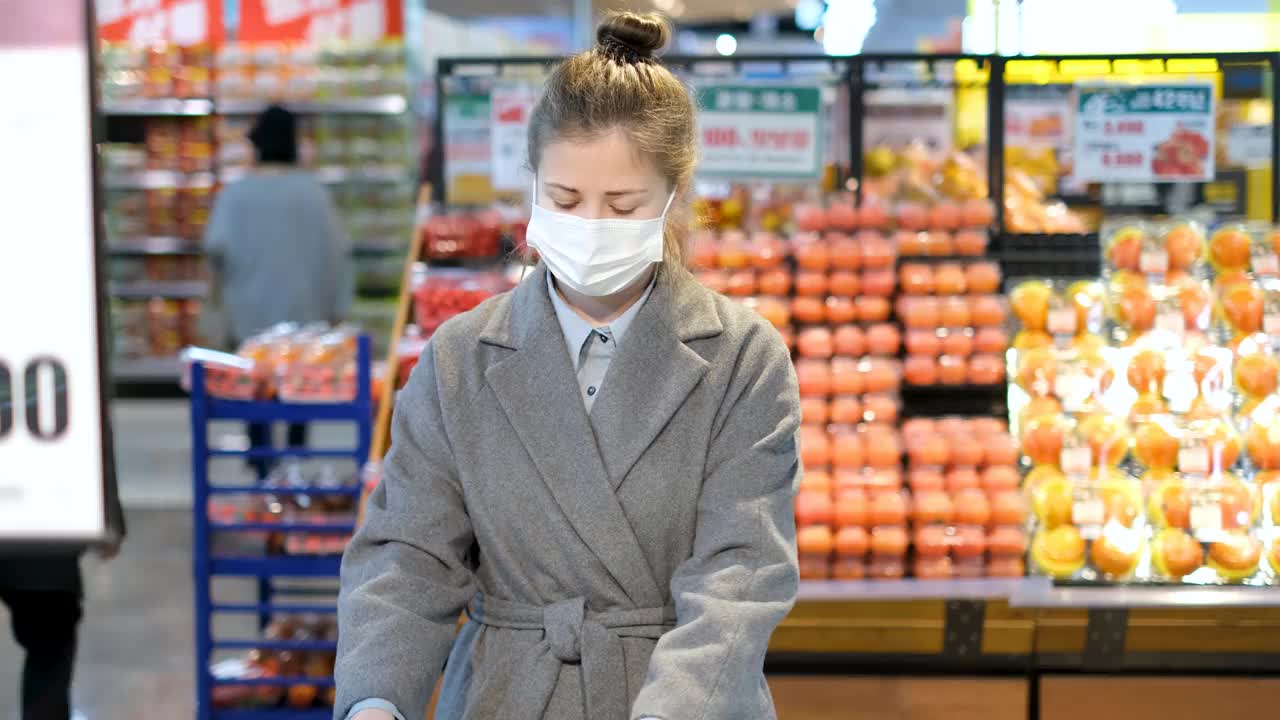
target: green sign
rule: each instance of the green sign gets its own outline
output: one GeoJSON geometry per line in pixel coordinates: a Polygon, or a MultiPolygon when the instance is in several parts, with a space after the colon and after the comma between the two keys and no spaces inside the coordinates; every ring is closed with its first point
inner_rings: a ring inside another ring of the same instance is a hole
{"type": "Polygon", "coordinates": [[[769,87],[747,86],[713,86],[700,89],[698,94],[699,104],[704,111],[721,112],[816,113],[820,107],[820,90],[815,87],[769,87]]]}
{"type": "Polygon", "coordinates": [[[774,178],[817,178],[821,172],[820,142],[822,135],[821,95],[819,87],[784,86],[720,85],[703,87],[698,90],[699,106],[700,175],[707,176],[774,178]]]}

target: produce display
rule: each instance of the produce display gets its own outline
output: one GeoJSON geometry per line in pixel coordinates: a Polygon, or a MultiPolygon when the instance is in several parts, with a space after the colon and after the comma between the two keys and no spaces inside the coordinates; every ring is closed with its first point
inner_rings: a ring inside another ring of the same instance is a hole
{"type": "Polygon", "coordinates": [[[259,400],[278,399],[284,402],[350,402],[356,395],[356,341],[359,331],[347,325],[335,328],[322,324],[303,326],[287,323],[269,329],[247,340],[234,354],[201,348],[190,348],[182,352],[183,369],[181,383],[184,390],[190,391],[190,365],[198,361],[204,364],[206,390],[211,396],[237,400],[259,400]]]}
{"type": "MultiPolygon", "coordinates": [[[[218,709],[245,709],[285,707],[298,710],[332,706],[335,700],[332,679],[337,650],[255,649],[243,656],[215,662],[210,669],[215,681],[291,679],[303,680],[292,684],[215,684],[212,690],[212,703],[218,709]]],[[[263,631],[263,640],[275,642],[337,643],[337,622],[333,616],[316,614],[312,615],[280,615],[273,619],[263,631]]]]}
{"type": "Polygon", "coordinates": [[[1191,219],[1146,222],[1121,218],[1103,223],[1104,274],[1101,281],[1051,282],[1032,280],[1018,284],[1011,293],[1011,310],[1019,325],[1009,366],[1013,417],[1028,472],[1023,481],[1032,509],[1031,570],[1060,579],[1115,582],[1275,584],[1280,581],[1276,568],[1280,513],[1275,481],[1280,449],[1280,287],[1273,273],[1275,250],[1271,227],[1224,224],[1209,231],[1191,219]]]}
{"type": "Polygon", "coordinates": [[[216,495],[209,502],[209,516],[212,523],[252,523],[266,526],[289,525],[291,529],[279,531],[268,529],[256,530],[214,531],[212,551],[221,556],[303,555],[336,555],[342,553],[350,537],[358,502],[351,492],[360,482],[350,470],[339,472],[334,464],[325,462],[306,463],[291,461],[275,467],[261,483],[262,487],[276,491],[270,494],[216,495]]]}
{"type": "MultiPolygon", "coordinates": [[[[1002,421],[956,417],[901,419],[900,384],[1002,384],[1008,308],[999,295],[1000,267],[983,258],[992,211],[989,202],[977,198],[933,203],[868,201],[859,207],[844,193],[824,199],[769,205],[768,216],[780,231],[705,230],[692,238],[692,263],[702,283],[748,304],[778,328],[793,349],[801,399],[802,428],[799,447],[806,474],[795,502],[802,579],[917,578],[1020,576],[1024,568],[1026,503],[1018,488],[1017,451],[1002,421]]],[[[750,214],[763,220],[758,205],[750,214]]]]}

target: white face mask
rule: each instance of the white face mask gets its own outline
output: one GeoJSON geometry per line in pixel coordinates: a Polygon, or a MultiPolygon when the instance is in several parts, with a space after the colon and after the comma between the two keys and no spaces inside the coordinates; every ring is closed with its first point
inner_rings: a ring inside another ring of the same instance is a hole
{"type": "Polygon", "coordinates": [[[674,197],[674,191],[669,197],[661,217],[640,220],[619,218],[587,219],[546,209],[537,203],[537,185],[535,181],[531,215],[526,234],[526,243],[536,250],[555,278],[575,291],[591,297],[603,297],[619,292],[637,280],[650,265],[663,259],[665,217],[674,197]]]}

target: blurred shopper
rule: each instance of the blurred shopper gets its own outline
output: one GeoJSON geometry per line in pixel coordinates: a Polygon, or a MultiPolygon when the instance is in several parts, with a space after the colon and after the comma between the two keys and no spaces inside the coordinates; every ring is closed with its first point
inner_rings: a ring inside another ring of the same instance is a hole
{"type": "Polygon", "coordinates": [[[670,32],[659,16],[623,13],[598,28],[596,48],[570,58],[553,71],[531,117],[527,156],[536,176],[528,241],[543,261],[516,289],[448,322],[434,334],[397,402],[383,480],[368,500],[364,523],[347,549],[342,568],[336,718],[419,720],[447,658],[436,717],[577,720],[681,719],[760,720],[776,716],[762,670],[768,639],[792,605],[798,587],[793,498],[799,479],[797,381],[782,336],[756,313],[701,286],[683,266],[686,200],[696,165],[695,116],[689,89],[652,57],[670,32]],[[459,634],[455,623],[465,607],[468,620],[459,634]]]}
{"type": "MultiPolygon", "coordinates": [[[[249,135],[258,159],[254,169],[243,178],[221,189],[205,232],[205,244],[214,269],[212,305],[224,314],[229,337],[219,338],[234,346],[277,323],[341,322],[349,314],[353,293],[353,270],[349,247],[327,190],[310,173],[300,168],[295,115],[280,106],[271,106],[261,113],[249,135]]],[[[271,446],[271,425],[251,423],[248,430],[251,448],[271,446]]],[[[306,445],[305,425],[289,425],[288,444],[292,447],[306,445]]],[[[269,469],[270,461],[262,457],[252,462],[263,477],[269,469]]]]}
{"type": "MultiPolygon", "coordinates": [[[[28,551],[0,551],[0,601],[8,608],[14,639],[25,652],[20,691],[22,720],[69,720],[72,716],[70,693],[77,646],[77,627],[81,618],[83,589],[79,563],[80,551],[44,549],[28,551]]],[[[110,475],[106,484],[108,526],[114,528],[115,536],[97,548],[98,555],[109,560],[118,552],[125,526],[114,477],[114,461],[108,452],[106,467],[110,475]]],[[[9,708],[0,708],[0,716],[8,717],[9,708]]]]}

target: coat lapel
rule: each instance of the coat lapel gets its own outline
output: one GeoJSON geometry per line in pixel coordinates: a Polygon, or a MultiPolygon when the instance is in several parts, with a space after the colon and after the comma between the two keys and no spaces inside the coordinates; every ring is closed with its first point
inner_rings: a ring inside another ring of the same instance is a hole
{"type": "Polygon", "coordinates": [[[488,367],[485,376],[507,417],[560,508],[580,536],[634,603],[642,607],[661,604],[663,598],[628,520],[608,480],[609,476],[600,454],[554,310],[547,294],[546,267],[539,265],[512,294],[509,313],[496,313],[481,337],[481,341],[516,351],[488,367]]]}
{"type": "Polygon", "coordinates": [[[592,418],[601,451],[613,488],[617,489],[635,464],[670,421],[709,369],[709,363],[685,343],[691,340],[718,335],[723,329],[711,295],[683,269],[662,266],[650,297],[635,318],[606,374],[602,390],[593,407],[592,418]]]}

